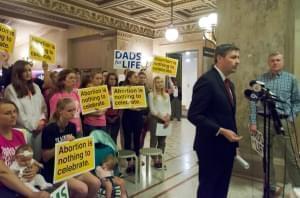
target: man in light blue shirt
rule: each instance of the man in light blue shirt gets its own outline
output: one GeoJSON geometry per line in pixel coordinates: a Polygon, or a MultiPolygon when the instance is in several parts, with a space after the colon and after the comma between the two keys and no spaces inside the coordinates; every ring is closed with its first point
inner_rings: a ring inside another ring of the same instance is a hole
{"type": "MultiPolygon", "coordinates": [[[[286,103],[275,102],[276,109],[280,118],[282,119],[283,126],[285,130],[286,156],[286,169],[294,187],[300,190],[300,179],[299,158],[299,153],[297,144],[297,140],[295,138],[295,133],[294,122],[297,115],[300,111],[300,93],[297,80],[294,75],[287,72],[283,71],[284,63],[283,56],[280,52],[276,52],[270,54],[268,58],[269,72],[263,74],[256,79],[265,83],[265,88],[269,89],[273,93],[281,100],[286,103]],[[287,123],[283,118],[287,118],[287,123]]],[[[250,107],[250,129],[251,133],[255,134],[258,127],[263,128],[262,122],[263,118],[257,118],[257,113],[259,113],[259,107],[253,102],[251,102],[250,107]]],[[[276,131],[272,123],[271,129],[270,152],[271,168],[270,166],[271,181],[271,185],[270,187],[271,191],[274,195],[278,195],[279,193],[276,194],[276,187],[275,174],[273,162],[273,151],[272,147],[274,142],[274,137],[280,137],[276,135],[276,131]]],[[[285,145],[280,145],[280,149],[281,147],[284,151],[285,145]]]]}

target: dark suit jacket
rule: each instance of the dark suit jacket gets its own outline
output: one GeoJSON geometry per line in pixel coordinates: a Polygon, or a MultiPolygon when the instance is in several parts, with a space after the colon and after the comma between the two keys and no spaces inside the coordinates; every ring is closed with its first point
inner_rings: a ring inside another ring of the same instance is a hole
{"type": "Polygon", "coordinates": [[[194,150],[199,154],[203,156],[212,157],[212,156],[226,159],[229,154],[234,156],[236,148],[239,144],[229,142],[222,134],[216,135],[220,127],[222,127],[237,132],[235,117],[236,107],[236,101],[233,84],[231,82],[231,91],[233,95],[234,105],[232,105],[226,91],[224,83],[220,75],[217,70],[213,68],[199,78],[194,86],[192,100],[188,113],[188,120],[196,126],[196,134],[194,144],[194,150]]]}

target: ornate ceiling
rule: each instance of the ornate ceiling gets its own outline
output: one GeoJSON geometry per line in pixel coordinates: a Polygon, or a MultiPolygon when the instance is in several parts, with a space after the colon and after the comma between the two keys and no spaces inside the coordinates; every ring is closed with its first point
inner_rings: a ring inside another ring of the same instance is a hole
{"type": "MultiPolygon", "coordinates": [[[[58,26],[77,25],[82,25],[92,27],[104,32],[113,31],[117,29],[153,38],[161,37],[166,28],[170,24],[171,8],[171,0],[0,0],[0,12],[4,15],[32,20],[52,25],[57,24],[58,26]]],[[[216,11],[216,0],[173,0],[174,15],[173,17],[174,23],[181,33],[199,32],[197,22],[200,16],[216,11]]]]}

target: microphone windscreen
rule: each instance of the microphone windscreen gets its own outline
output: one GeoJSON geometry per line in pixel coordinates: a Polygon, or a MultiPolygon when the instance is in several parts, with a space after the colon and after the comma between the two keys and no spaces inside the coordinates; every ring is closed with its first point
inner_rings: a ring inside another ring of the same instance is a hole
{"type": "Polygon", "coordinates": [[[246,89],[244,92],[245,97],[251,101],[257,101],[258,100],[258,96],[251,90],[250,89],[246,89]]]}
{"type": "Polygon", "coordinates": [[[244,92],[244,94],[247,98],[250,97],[250,96],[253,91],[249,89],[246,89],[244,92]]]}

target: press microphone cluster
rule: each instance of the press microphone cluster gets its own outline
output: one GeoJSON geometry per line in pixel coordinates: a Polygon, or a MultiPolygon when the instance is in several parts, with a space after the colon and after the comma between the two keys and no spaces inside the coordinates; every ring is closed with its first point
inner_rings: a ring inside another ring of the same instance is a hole
{"type": "Polygon", "coordinates": [[[247,89],[244,91],[244,95],[251,101],[255,101],[255,102],[259,100],[268,100],[276,102],[284,103],[286,102],[282,100],[267,88],[265,87],[265,83],[261,81],[253,80],[252,79],[249,83],[249,85],[251,88],[252,89],[247,89]]]}
{"type": "Polygon", "coordinates": [[[270,116],[273,118],[274,127],[276,130],[278,134],[284,134],[284,129],[281,122],[280,118],[276,109],[276,102],[282,103],[286,103],[268,89],[267,87],[266,89],[265,83],[260,81],[255,80],[251,80],[248,85],[252,88],[250,89],[246,89],[244,92],[245,97],[252,101],[256,102],[261,101],[265,103],[267,103],[270,116]]]}

